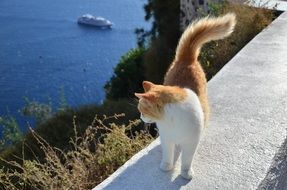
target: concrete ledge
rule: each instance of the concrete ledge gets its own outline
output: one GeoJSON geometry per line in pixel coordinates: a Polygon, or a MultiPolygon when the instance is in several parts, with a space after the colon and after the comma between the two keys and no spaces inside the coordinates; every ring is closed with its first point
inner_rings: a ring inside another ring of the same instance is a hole
{"type": "Polygon", "coordinates": [[[272,159],[279,150],[286,138],[287,115],[287,12],[278,17],[269,27],[258,35],[231,60],[208,84],[210,104],[212,112],[209,125],[200,143],[198,152],[195,156],[194,165],[195,177],[190,182],[179,177],[179,164],[177,163],[174,172],[166,173],[160,171],[159,166],[161,155],[160,143],[158,139],[127,162],[112,175],[94,189],[118,190],[139,190],[146,189],[150,190],[199,189],[237,189],[252,189],[268,187],[270,175],[279,183],[284,184],[286,172],[271,172],[272,168],[279,168],[275,164],[286,164],[286,151],[279,154],[277,161],[272,159]]]}

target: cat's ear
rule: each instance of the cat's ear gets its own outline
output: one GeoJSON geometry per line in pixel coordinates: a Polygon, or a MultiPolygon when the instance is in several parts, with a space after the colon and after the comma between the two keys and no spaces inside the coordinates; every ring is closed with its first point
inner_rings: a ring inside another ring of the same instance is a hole
{"type": "Polygon", "coordinates": [[[141,98],[144,99],[151,101],[154,101],[155,99],[155,95],[152,93],[135,93],[135,96],[139,98],[140,100],[141,98]]]}
{"type": "Polygon", "coordinates": [[[144,91],[146,92],[150,90],[152,86],[153,86],[155,85],[151,82],[147,81],[143,81],[142,86],[143,84],[144,91]]]}

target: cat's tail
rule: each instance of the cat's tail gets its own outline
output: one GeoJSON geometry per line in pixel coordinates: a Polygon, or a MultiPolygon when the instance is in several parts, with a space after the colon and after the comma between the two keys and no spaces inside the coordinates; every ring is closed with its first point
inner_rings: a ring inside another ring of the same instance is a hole
{"type": "Polygon", "coordinates": [[[229,13],[223,16],[215,18],[207,17],[199,20],[189,25],[182,35],[178,45],[176,51],[175,61],[184,62],[192,62],[196,61],[199,55],[202,45],[210,41],[215,40],[222,39],[230,35],[233,31],[234,27],[236,23],[236,17],[234,13],[229,13]]]}

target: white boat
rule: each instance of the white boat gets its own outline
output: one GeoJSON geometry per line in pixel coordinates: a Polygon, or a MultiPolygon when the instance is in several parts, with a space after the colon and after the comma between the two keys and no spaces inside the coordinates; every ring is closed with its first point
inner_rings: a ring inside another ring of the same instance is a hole
{"type": "Polygon", "coordinates": [[[96,17],[90,14],[86,14],[78,18],[78,24],[93,25],[91,26],[103,27],[112,28],[110,27],[114,24],[112,22],[102,17],[96,17]]]}

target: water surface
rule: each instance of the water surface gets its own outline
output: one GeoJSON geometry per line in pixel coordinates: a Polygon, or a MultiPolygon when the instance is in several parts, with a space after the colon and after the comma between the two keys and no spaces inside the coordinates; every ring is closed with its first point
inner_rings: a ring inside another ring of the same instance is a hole
{"type": "Polygon", "coordinates": [[[136,47],[136,38],[134,34],[134,29],[138,27],[148,28],[151,25],[144,21],[144,12],[143,7],[145,0],[23,0],[0,0],[0,22],[1,26],[0,35],[0,115],[9,113],[16,117],[21,124],[25,123],[25,120],[21,119],[18,111],[24,104],[23,97],[28,97],[37,101],[46,102],[50,99],[56,107],[59,100],[59,92],[62,87],[69,105],[75,106],[92,103],[100,103],[104,97],[103,85],[113,75],[113,68],[119,60],[120,56],[126,52],[131,48],[136,47]],[[77,17],[87,13],[102,16],[112,21],[115,25],[112,30],[104,30],[80,26],[76,23],[77,17]]]}

